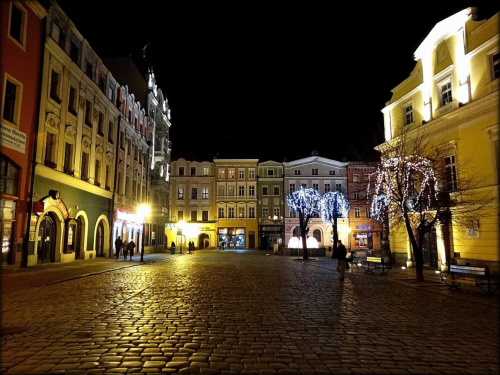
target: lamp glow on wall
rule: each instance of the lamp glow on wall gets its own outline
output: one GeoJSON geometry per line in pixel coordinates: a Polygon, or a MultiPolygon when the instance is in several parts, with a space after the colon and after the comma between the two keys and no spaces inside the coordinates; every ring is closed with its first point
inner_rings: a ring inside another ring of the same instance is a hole
{"type": "Polygon", "coordinates": [[[183,231],[184,227],[185,229],[185,224],[186,224],[184,220],[182,220],[178,222],[177,226],[178,232],[177,232],[180,237],[180,254],[182,254],[182,249],[183,231]]]}
{"type": "Polygon", "coordinates": [[[140,260],[142,262],[144,258],[144,254],[145,234],[145,218],[150,215],[150,207],[146,204],[142,204],[138,207],[137,212],[138,214],[142,219],[143,224],[142,233],[141,255],[140,260]]]}

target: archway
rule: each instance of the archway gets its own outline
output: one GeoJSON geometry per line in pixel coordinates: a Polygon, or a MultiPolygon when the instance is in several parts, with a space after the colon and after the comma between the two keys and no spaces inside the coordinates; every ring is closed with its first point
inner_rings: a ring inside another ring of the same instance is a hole
{"type": "Polygon", "coordinates": [[[55,255],[57,235],[56,228],[56,220],[51,212],[48,212],[41,220],[38,232],[39,238],[37,251],[38,257],[38,262],[40,263],[55,262],[55,255]]]}
{"type": "Polygon", "coordinates": [[[96,257],[103,257],[104,255],[104,245],[105,241],[104,226],[102,219],[98,224],[97,226],[96,235],[96,257]]]}
{"type": "Polygon", "coordinates": [[[210,246],[210,240],[208,234],[204,233],[201,233],[198,238],[198,249],[202,249],[209,248],[210,246]]]}

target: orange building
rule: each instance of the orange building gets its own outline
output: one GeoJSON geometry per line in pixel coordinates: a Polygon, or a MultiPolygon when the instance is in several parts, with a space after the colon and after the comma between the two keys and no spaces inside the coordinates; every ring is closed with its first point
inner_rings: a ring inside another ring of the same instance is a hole
{"type": "Polygon", "coordinates": [[[0,104],[0,208],[1,212],[0,231],[2,242],[1,264],[14,264],[19,266],[26,261],[28,252],[34,250],[27,245],[34,245],[27,237],[30,223],[26,222],[32,211],[30,199],[33,152],[38,117],[42,47],[42,24],[47,13],[38,1],[0,1],[0,35],[1,77],[0,104]]]}

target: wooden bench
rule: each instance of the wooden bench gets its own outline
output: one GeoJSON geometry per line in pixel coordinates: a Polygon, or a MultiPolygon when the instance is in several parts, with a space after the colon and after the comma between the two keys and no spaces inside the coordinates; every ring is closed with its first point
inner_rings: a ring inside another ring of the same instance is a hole
{"type": "Polygon", "coordinates": [[[488,266],[481,267],[462,265],[450,265],[449,271],[441,273],[441,279],[444,280],[447,286],[454,289],[459,288],[462,282],[466,280],[467,275],[473,276],[475,286],[480,287],[482,291],[488,294],[493,294],[498,290],[500,283],[498,276],[491,276],[488,266]]]}
{"type": "Polygon", "coordinates": [[[371,272],[376,271],[380,273],[381,275],[386,274],[388,273],[391,268],[392,268],[390,264],[385,263],[384,257],[378,257],[368,256],[364,262],[362,264],[362,268],[367,272],[371,272]]]}

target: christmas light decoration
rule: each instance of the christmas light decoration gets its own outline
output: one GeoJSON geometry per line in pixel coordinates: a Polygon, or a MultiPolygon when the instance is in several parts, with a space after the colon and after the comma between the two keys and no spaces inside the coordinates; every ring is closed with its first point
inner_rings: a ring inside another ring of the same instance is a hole
{"type": "Polygon", "coordinates": [[[322,197],[321,212],[321,216],[324,222],[331,223],[337,218],[341,217],[347,219],[350,208],[350,204],[344,193],[337,191],[325,193],[322,197]]]}

